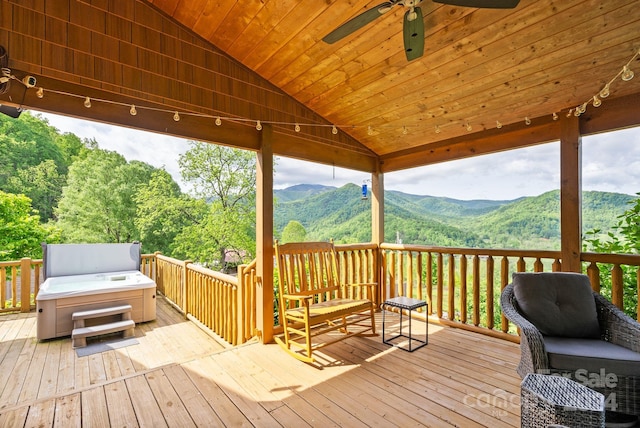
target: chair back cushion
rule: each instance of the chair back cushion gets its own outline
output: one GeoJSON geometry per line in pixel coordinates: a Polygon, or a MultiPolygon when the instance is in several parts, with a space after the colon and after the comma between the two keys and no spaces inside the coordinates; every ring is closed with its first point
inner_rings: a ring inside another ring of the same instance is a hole
{"type": "Polygon", "coordinates": [[[513,280],[514,294],[519,308],[523,316],[529,320],[543,335],[550,336],[582,338],[600,338],[600,331],[595,302],[588,277],[582,274],[565,272],[545,272],[541,273],[513,273],[513,280]]]}

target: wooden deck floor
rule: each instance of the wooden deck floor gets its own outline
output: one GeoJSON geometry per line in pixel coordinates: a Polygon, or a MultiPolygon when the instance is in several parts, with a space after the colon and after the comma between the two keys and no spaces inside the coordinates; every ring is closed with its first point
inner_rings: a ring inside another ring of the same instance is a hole
{"type": "Polygon", "coordinates": [[[227,350],[190,322],[185,321],[163,301],[158,299],[158,321],[138,325],[135,332],[140,344],[78,358],[68,338],[37,343],[35,339],[35,314],[0,315],[0,426],[21,427],[111,426],[115,427],[250,426],[317,426],[356,427],[363,426],[506,427],[519,426],[519,379],[515,372],[519,351],[517,345],[452,328],[430,326],[429,345],[410,353],[382,344],[380,337],[350,339],[326,348],[316,365],[305,364],[290,357],[276,345],[249,344],[227,350]]]}

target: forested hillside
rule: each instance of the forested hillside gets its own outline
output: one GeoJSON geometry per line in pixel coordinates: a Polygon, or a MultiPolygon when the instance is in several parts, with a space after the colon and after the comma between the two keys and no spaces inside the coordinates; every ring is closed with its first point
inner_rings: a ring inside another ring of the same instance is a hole
{"type": "MultiPolygon", "coordinates": [[[[535,197],[526,197],[508,201],[496,201],[482,200],[462,201],[449,198],[413,195],[388,190],[385,194],[385,242],[395,242],[398,236],[403,243],[433,245],[502,248],[560,249],[560,214],[559,191],[551,191],[535,197]]],[[[333,238],[338,242],[367,242],[370,238],[370,201],[361,199],[360,187],[351,184],[338,188],[329,189],[325,187],[295,186],[289,195],[289,189],[278,190],[276,194],[282,202],[277,205],[275,216],[275,228],[278,232],[291,220],[299,221],[306,228],[308,240],[333,238]],[[305,188],[306,194],[300,192],[305,188]]],[[[601,192],[583,192],[583,232],[601,228],[603,233],[608,232],[635,197],[630,195],[601,192]]]]}
{"type": "MultiPolygon", "coordinates": [[[[14,260],[24,256],[41,257],[40,242],[122,242],[141,241],[145,252],[159,251],[170,256],[224,269],[228,259],[248,261],[255,255],[255,156],[251,153],[209,144],[191,142],[188,151],[178,158],[182,178],[192,191],[185,194],[167,171],[139,161],[129,161],[120,154],[100,149],[95,139],[82,140],[74,134],[62,133],[37,116],[24,112],[19,119],[0,116],[0,260],[14,260]]],[[[385,241],[444,246],[539,249],[559,249],[559,191],[552,191],[538,196],[506,201],[478,200],[468,201],[387,191],[385,195],[385,241]]],[[[292,236],[302,236],[307,240],[334,240],[339,243],[369,242],[371,235],[371,200],[362,198],[360,186],[351,183],[340,188],[310,184],[303,184],[275,191],[274,235],[281,239],[284,228],[291,223],[292,236]]],[[[637,197],[614,193],[584,192],[583,231],[600,230],[589,239],[596,240],[614,230],[618,218],[637,197]]]]}

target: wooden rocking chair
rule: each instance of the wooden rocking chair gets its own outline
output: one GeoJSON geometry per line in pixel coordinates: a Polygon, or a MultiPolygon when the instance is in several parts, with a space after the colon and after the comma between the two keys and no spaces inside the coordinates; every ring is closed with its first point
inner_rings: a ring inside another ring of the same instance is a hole
{"type": "Polygon", "coordinates": [[[280,346],[296,358],[306,362],[314,362],[312,351],[355,335],[361,335],[369,331],[375,336],[374,304],[373,299],[376,283],[358,284],[341,284],[336,252],[333,243],[322,242],[289,243],[280,245],[276,241],[275,250],[277,261],[279,284],[279,319],[284,331],[281,337],[274,337],[280,346]],[[311,339],[337,330],[342,333],[337,338],[333,337],[314,344],[311,339]],[[353,332],[348,327],[358,327],[353,332]]]}

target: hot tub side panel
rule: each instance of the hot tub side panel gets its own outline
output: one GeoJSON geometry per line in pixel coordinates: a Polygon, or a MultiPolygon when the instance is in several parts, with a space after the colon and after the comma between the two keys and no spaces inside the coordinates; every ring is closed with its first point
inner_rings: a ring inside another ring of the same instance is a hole
{"type": "Polygon", "coordinates": [[[144,288],[98,294],[79,296],[37,301],[37,339],[41,340],[71,335],[73,328],[72,314],[75,312],[105,308],[127,304],[132,305],[132,318],[135,323],[151,321],[156,318],[156,288],[144,288]]]}

